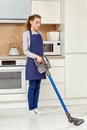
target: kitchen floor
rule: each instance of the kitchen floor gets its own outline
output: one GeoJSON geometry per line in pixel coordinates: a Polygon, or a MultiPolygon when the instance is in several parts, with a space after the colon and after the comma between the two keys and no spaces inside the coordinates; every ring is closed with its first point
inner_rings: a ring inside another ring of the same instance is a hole
{"type": "Polygon", "coordinates": [[[38,117],[33,118],[29,116],[29,112],[27,108],[15,109],[6,109],[0,110],[0,130],[87,130],[87,105],[83,105],[81,106],[68,106],[68,108],[72,116],[73,115],[75,117],[81,118],[85,120],[85,121],[82,125],[78,126],[75,126],[71,123],[69,123],[63,110],[61,107],[46,107],[42,108],[42,107],[38,109],[43,113],[43,115],[39,115],[38,117]]]}

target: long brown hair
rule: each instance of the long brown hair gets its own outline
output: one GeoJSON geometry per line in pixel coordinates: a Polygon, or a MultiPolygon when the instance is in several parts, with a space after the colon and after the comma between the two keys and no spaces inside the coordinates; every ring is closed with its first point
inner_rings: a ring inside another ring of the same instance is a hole
{"type": "Polygon", "coordinates": [[[25,28],[26,30],[30,30],[31,28],[30,19],[32,21],[36,18],[40,18],[41,20],[41,16],[37,14],[32,14],[34,15],[29,16],[26,23],[25,24],[25,28]]]}

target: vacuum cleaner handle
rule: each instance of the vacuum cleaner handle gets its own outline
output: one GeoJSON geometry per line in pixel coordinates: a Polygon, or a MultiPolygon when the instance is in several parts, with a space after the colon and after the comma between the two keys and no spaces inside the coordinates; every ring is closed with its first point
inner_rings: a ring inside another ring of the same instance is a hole
{"type": "Polygon", "coordinates": [[[36,59],[34,59],[36,65],[38,69],[39,73],[44,73],[44,72],[48,73],[49,69],[50,68],[51,68],[50,62],[49,61],[46,56],[42,56],[43,62],[42,63],[38,63],[36,59]]]}

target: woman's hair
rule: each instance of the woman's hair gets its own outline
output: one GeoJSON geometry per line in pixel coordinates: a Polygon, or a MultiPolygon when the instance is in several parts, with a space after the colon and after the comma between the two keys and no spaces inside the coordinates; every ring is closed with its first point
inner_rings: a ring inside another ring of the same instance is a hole
{"type": "Polygon", "coordinates": [[[26,23],[25,24],[25,28],[26,30],[30,30],[31,28],[30,20],[31,21],[32,21],[36,18],[40,18],[41,20],[41,16],[37,14],[32,14],[34,15],[29,16],[26,23]]]}

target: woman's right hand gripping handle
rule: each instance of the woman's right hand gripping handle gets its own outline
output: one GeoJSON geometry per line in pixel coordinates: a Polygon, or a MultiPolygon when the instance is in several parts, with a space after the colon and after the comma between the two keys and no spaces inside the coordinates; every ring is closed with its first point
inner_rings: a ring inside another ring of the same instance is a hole
{"type": "Polygon", "coordinates": [[[36,56],[35,58],[39,64],[43,63],[43,60],[41,56],[37,55],[36,56]]]}

